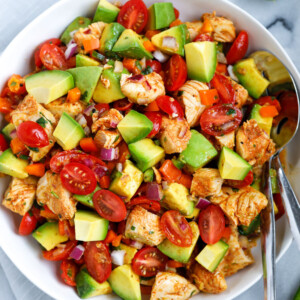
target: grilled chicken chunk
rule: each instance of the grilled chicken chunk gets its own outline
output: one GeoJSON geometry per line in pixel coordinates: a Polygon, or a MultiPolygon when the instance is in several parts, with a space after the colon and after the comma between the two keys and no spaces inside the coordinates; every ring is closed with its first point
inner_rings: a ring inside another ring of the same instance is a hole
{"type": "Polygon", "coordinates": [[[190,35],[190,40],[192,41],[201,33],[202,25],[203,27],[203,22],[201,21],[194,21],[192,22],[187,22],[183,23],[186,24],[188,30],[190,35]]]}
{"type": "Polygon", "coordinates": [[[98,148],[107,148],[105,149],[115,148],[122,140],[122,138],[118,130],[98,130],[94,138],[94,140],[98,148]]]}
{"type": "Polygon", "coordinates": [[[118,110],[114,109],[110,109],[110,110],[103,113],[99,116],[98,112],[93,113],[92,117],[93,123],[91,128],[93,133],[100,129],[103,130],[112,128],[116,128],[119,122],[122,120],[123,116],[118,110]]]}
{"type": "Polygon", "coordinates": [[[233,131],[227,134],[222,135],[224,136],[216,136],[215,138],[214,145],[217,149],[217,150],[221,151],[224,146],[233,150],[233,149],[235,145],[235,131],[233,131]]]}

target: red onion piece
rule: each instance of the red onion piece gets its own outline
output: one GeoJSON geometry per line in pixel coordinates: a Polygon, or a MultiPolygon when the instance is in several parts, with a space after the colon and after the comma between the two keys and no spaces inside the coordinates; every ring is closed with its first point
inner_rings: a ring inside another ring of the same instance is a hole
{"type": "Polygon", "coordinates": [[[96,175],[96,179],[97,177],[99,178],[103,177],[106,174],[107,168],[106,168],[102,166],[99,165],[97,166],[92,169],[96,175]]]}
{"type": "Polygon", "coordinates": [[[160,201],[162,199],[163,195],[162,189],[161,186],[156,183],[148,183],[147,185],[146,196],[148,199],[153,200],[160,201]]]}
{"type": "Polygon", "coordinates": [[[131,240],[130,246],[132,246],[134,248],[139,249],[143,248],[144,244],[134,240],[131,240]]]}
{"type": "Polygon", "coordinates": [[[70,258],[72,258],[76,260],[80,260],[85,250],[84,246],[82,245],[77,245],[77,246],[73,248],[72,252],[70,254],[70,258]]]}
{"type": "Polygon", "coordinates": [[[117,123],[113,121],[111,121],[110,126],[112,128],[117,128],[118,123],[117,123]]]}
{"type": "Polygon", "coordinates": [[[14,130],[10,132],[9,137],[10,135],[11,139],[13,139],[17,137],[17,132],[15,128],[14,130]]]}
{"type": "Polygon", "coordinates": [[[204,198],[199,198],[199,202],[196,204],[196,208],[200,209],[204,209],[210,205],[211,203],[210,201],[204,198]]]}
{"type": "Polygon", "coordinates": [[[167,36],[163,37],[162,43],[162,47],[172,49],[176,49],[178,48],[178,44],[176,38],[172,36],[167,36]]]}
{"type": "Polygon", "coordinates": [[[130,78],[127,79],[134,82],[139,82],[145,77],[143,75],[139,74],[140,75],[135,75],[130,77],[130,78]]]}
{"type": "Polygon", "coordinates": [[[114,148],[108,149],[102,148],[100,152],[100,159],[104,160],[105,161],[111,161],[119,158],[119,148],[114,148]]]}
{"type": "Polygon", "coordinates": [[[180,139],[184,137],[188,129],[188,127],[187,126],[183,126],[181,129],[181,130],[178,135],[178,136],[180,139]]]}
{"type": "Polygon", "coordinates": [[[147,91],[151,90],[151,86],[147,80],[145,80],[142,84],[146,91],[147,89],[147,91]]]}
{"type": "Polygon", "coordinates": [[[94,103],[93,105],[89,105],[84,111],[83,113],[87,116],[91,116],[92,112],[95,107],[94,103]]]}
{"type": "Polygon", "coordinates": [[[91,159],[87,158],[83,160],[83,164],[90,168],[94,167],[93,166],[93,161],[91,159]]]}
{"type": "Polygon", "coordinates": [[[153,54],[154,58],[158,60],[158,61],[162,63],[166,62],[169,58],[170,57],[159,50],[157,50],[153,52],[153,54]]]}
{"type": "Polygon", "coordinates": [[[67,49],[65,51],[65,57],[67,60],[71,58],[77,51],[77,44],[73,41],[75,40],[71,40],[67,45],[67,49]]]}

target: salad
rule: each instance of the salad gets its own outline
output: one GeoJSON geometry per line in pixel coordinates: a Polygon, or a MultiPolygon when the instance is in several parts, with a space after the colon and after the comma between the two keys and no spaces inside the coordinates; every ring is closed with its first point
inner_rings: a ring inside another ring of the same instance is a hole
{"type": "MultiPolygon", "coordinates": [[[[0,110],[7,122],[0,135],[0,173],[11,176],[11,181],[3,197],[2,204],[8,209],[22,216],[18,230],[19,234],[32,236],[40,246],[43,259],[59,262],[62,282],[75,288],[80,298],[88,298],[113,292],[123,299],[138,300],[146,293],[153,299],[188,299],[199,293],[221,293],[227,289],[226,278],[255,262],[251,252],[259,235],[260,213],[267,205],[268,201],[260,191],[262,166],[275,152],[277,139],[284,139],[286,130],[297,120],[283,118],[285,112],[294,110],[295,93],[289,90],[289,75],[278,71],[278,61],[271,61],[266,52],[258,51],[245,58],[250,40],[246,30],[237,31],[232,21],[213,12],[199,15],[199,21],[181,22],[179,12],[171,2],[158,2],[147,8],[142,0],[130,0],[123,5],[100,0],[93,18],[79,16],[64,30],[60,38],[51,38],[38,45],[33,53],[35,66],[30,74],[12,75],[5,84],[0,96],[0,110]]],[[[272,186],[276,219],[284,213],[277,183],[275,170],[271,170],[272,186]]]]}

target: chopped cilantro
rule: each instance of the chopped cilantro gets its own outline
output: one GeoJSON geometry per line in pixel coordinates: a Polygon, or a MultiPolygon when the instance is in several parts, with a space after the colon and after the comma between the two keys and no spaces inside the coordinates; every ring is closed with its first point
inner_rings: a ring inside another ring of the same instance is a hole
{"type": "Polygon", "coordinates": [[[232,189],[234,192],[238,192],[240,190],[236,188],[232,188],[232,189]]]}
{"type": "Polygon", "coordinates": [[[56,192],[52,191],[51,190],[51,194],[56,198],[59,199],[59,197],[56,192]]]}
{"type": "Polygon", "coordinates": [[[140,70],[142,70],[142,67],[139,61],[137,60],[136,59],[135,66],[140,70]]]}
{"type": "Polygon", "coordinates": [[[16,85],[17,83],[14,81],[10,83],[10,87],[11,85],[12,87],[16,85]]]}
{"type": "Polygon", "coordinates": [[[41,111],[40,113],[52,126],[53,124],[41,111]]]}
{"type": "Polygon", "coordinates": [[[88,97],[88,92],[86,91],[81,95],[80,99],[84,101],[85,100],[86,100],[87,95],[88,97]]]}
{"type": "Polygon", "coordinates": [[[7,198],[4,200],[8,201],[11,201],[11,198],[7,198]]]}
{"type": "Polygon", "coordinates": [[[234,109],[229,109],[226,113],[226,115],[231,115],[236,113],[236,110],[234,109]]]}
{"type": "Polygon", "coordinates": [[[112,142],[114,143],[118,141],[116,140],[118,140],[120,136],[118,135],[117,135],[114,141],[112,142]]]}
{"type": "Polygon", "coordinates": [[[137,228],[135,226],[131,226],[131,230],[135,231],[134,230],[137,228]]]}
{"type": "Polygon", "coordinates": [[[29,156],[21,154],[19,157],[20,159],[27,160],[29,159],[29,156]]]}
{"type": "Polygon", "coordinates": [[[152,68],[149,66],[147,66],[146,69],[141,72],[143,75],[147,75],[153,72],[152,68]]]}
{"type": "Polygon", "coordinates": [[[178,91],[177,96],[182,96],[184,92],[185,91],[178,91]]]}
{"type": "Polygon", "coordinates": [[[154,234],[154,231],[149,231],[149,234],[154,234]]]}
{"type": "Polygon", "coordinates": [[[93,51],[92,54],[93,57],[101,61],[103,61],[105,58],[105,56],[96,51],[93,51]]]}
{"type": "Polygon", "coordinates": [[[34,152],[39,152],[39,148],[35,147],[30,147],[28,146],[29,149],[34,152]]]}
{"type": "Polygon", "coordinates": [[[42,127],[45,128],[46,126],[47,120],[43,117],[39,118],[36,122],[37,123],[42,127]]]}

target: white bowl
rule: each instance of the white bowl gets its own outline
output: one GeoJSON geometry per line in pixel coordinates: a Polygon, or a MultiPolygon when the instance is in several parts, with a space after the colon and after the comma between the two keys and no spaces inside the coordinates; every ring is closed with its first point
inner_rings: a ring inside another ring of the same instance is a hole
{"type": "MultiPolygon", "coordinates": [[[[0,59],[0,88],[12,73],[25,74],[33,70],[33,52],[36,46],[41,42],[52,37],[59,37],[66,26],[77,16],[92,16],[99,0],[62,0],[54,5],[37,18],[18,35],[5,50],[0,59]]],[[[59,277],[59,265],[44,260],[41,256],[41,250],[37,242],[31,237],[22,237],[17,234],[17,229],[21,219],[18,215],[12,213],[0,205],[0,226],[1,230],[0,245],[8,256],[24,275],[43,291],[56,299],[69,300],[79,299],[74,289],[63,284],[59,277]]],[[[184,21],[199,19],[202,13],[216,10],[218,15],[223,15],[231,19],[238,28],[248,30],[250,41],[250,52],[255,50],[264,49],[272,51],[289,69],[300,87],[300,78],[295,67],[284,50],[269,32],[257,21],[251,16],[233,4],[223,0],[208,1],[204,0],[173,0],[174,5],[180,12],[180,18],[184,21]]],[[[247,289],[260,279],[262,273],[260,245],[253,250],[256,263],[227,279],[228,287],[227,291],[219,295],[207,295],[203,294],[193,297],[193,299],[232,299],[247,289]]],[[[276,224],[277,236],[277,260],[283,255],[291,243],[292,239],[286,218],[284,217],[276,224]]],[[[297,165],[299,161],[299,151],[297,151],[297,144],[300,139],[299,134],[289,148],[288,162],[292,162],[292,182],[296,182],[300,175],[297,165]]],[[[2,195],[8,183],[8,178],[1,178],[0,193],[2,195]]],[[[118,299],[115,295],[100,296],[99,299],[118,299]]],[[[300,185],[294,185],[297,194],[300,195],[300,185]]],[[[147,7],[156,1],[145,0],[147,7]]]]}

